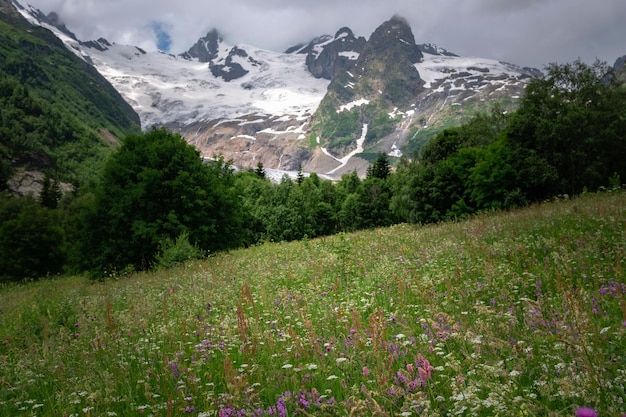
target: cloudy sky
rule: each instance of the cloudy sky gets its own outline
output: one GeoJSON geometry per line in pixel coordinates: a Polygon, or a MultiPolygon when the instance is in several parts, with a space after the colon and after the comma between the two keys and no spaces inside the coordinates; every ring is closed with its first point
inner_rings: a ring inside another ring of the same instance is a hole
{"type": "Polygon", "coordinates": [[[80,40],[88,40],[104,37],[113,42],[136,45],[149,50],[157,49],[157,45],[175,54],[185,51],[212,28],[217,28],[229,44],[245,43],[275,51],[282,51],[295,44],[308,41],[321,34],[334,34],[340,27],[348,26],[359,36],[369,37],[376,27],[396,13],[408,19],[418,43],[434,43],[460,55],[499,59],[520,65],[541,68],[552,62],[565,63],[579,59],[591,63],[597,58],[612,65],[617,57],[626,55],[626,0],[289,0],[18,0],[34,5],[46,13],[55,10],[80,40]]]}

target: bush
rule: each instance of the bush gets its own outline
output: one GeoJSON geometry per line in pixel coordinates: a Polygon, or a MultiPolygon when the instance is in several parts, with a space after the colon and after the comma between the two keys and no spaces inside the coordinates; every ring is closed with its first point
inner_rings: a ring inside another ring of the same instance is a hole
{"type": "Polygon", "coordinates": [[[156,269],[167,269],[189,260],[202,258],[204,254],[202,250],[190,243],[188,233],[184,232],[174,240],[167,238],[160,245],[160,250],[156,257],[156,269]]]}

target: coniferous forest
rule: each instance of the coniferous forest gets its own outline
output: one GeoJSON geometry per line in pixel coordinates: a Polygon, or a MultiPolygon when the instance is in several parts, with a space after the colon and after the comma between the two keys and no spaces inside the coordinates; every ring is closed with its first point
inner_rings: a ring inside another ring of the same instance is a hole
{"type": "Polygon", "coordinates": [[[0,282],[17,281],[67,273],[87,273],[95,279],[142,270],[168,267],[188,259],[203,257],[215,252],[272,241],[288,241],[385,226],[403,222],[423,224],[459,219],[485,210],[507,210],[563,196],[621,186],[626,174],[626,87],[615,80],[605,63],[587,64],[577,62],[546,67],[547,76],[531,81],[517,111],[505,114],[495,106],[488,114],[478,114],[461,126],[442,131],[412,157],[393,161],[381,152],[363,179],[352,172],[335,183],[313,174],[272,184],[260,164],[255,170],[237,171],[219,156],[207,163],[180,135],[161,129],[126,136],[120,147],[86,148],[80,144],[90,135],[81,133],[79,122],[62,118],[61,110],[43,104],[23,85],[10,78],[0,78],[0,282]],[[27,161],[44,158],[49,169],[39,197],[17,197],[9,194],[7,182],[12,173],[12,162],[20,159],[27,161]],[[76,176],[75,160],[90,160],[98,169],[76,176]],[[71,182],[74,189],[62,193],[59,183],[71,182]],[[87,148],[92,154],[80,155],[87,148]]]}

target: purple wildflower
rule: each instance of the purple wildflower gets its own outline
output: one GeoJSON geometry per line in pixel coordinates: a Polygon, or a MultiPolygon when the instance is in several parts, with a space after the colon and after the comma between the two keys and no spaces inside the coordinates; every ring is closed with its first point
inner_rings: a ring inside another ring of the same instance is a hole
{"type": "Polygon", "coordinates": [[[306,397],[305,393],[303,392],[301,392],[299,396],[299,402],[300,406],[305,407],[303,408],[308,409],[310,408],[310,404],[306,397]]]}
{"type": "Polygon", "coordinates": [[[230,417],[233,415],[234,411],[232,408],[228,407],[227,407],[219,410],[219,417],[230,417]]]}
{"type": "Polygon", "coordinates": [[[281,397],[280,396],[277,402],[277,406],[278,416],[281,417],[287,417],[287,411],[285,403],[283,398],[281,397]]]}
{"type": "Polygon", "coordinates": [[[581,407],[575,410],[575,416],[578,417],[598,417],[598,413],[593,409],[588,407],[581,407]]]}
{"type": "Polygon", "coordinates": [[[178,379],[180,375],[180,373],[178,369],[177,364],[176,362],[171,362],[170,364],[170,368],[174,377],[174,378],[178,379]]]}

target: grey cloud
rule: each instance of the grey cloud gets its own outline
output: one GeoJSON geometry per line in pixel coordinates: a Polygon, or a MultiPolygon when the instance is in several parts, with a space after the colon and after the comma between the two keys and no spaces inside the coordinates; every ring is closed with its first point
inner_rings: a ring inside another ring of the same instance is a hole
{"type": "Polygon", "coordinates": [[[334,34],[341,26],[348,26],[358,35],[368,37],[376,27],[396,13],[408,18],[418,42],[432,42],[463,55],[499,59],[519,64],[540,67],[551,62],[570,62],[578,58],[590,62],[597,58],[612,63],[618,56],[626,54],[626,2],[622,0],[496,0],[432,0],[428,1],[402,0],[316,0],[232,0],[225,2],[214,0],[183,0],[175,3],[170,0],[29,0],[45,12],[57,11],[72,31],[84,40],[104,37],[117,43],[132,43],[147,49],[155,49],[157,40],[151,25],[156,21],[170,28],[171,52],[182,52],[213,27],[219,29],[230,44],[245,43],[277,51],[322,34],[334,34]]]}

